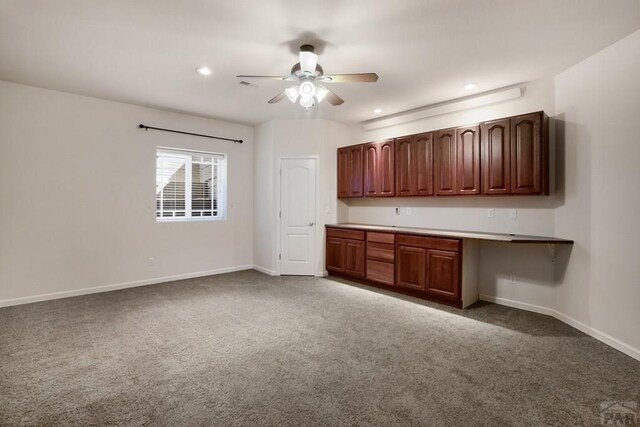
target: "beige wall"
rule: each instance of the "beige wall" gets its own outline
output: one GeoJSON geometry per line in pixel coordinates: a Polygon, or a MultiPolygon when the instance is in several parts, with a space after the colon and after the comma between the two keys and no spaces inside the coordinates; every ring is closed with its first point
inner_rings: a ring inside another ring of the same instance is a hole
{"type": "Polygon", "coordinates": [[[290,156],[318,156],[319,196],[317,202],[316,237],[316,247],[317,259],[316,274],[324,274],[324,224],[337,222],[339,208],[337,200],[336,150],[339,145],[347,145],[349,138],[349,128],[343,124],[326,120],[275,120],[259,125],[256,130],[255,175],[255,238],[254,257],[256,266],[266,273],[273,274],[279,272],[278,259],[279,238],[278,234],[279,187],[278,172],[280,158],[290,156]]]}
{"type": "Polygon", "coordinates": [[[0,305],[33,300],[20,298],[48,294],[68,295],[86,288],[135,284],[253,266],[253,131],[250,127],[9,83],[0,83],[0,305]],[[155,223],[155,149],[160,146],[228,153],[228,219],[224,221],[155,223]],[[137,129],[139,123],[245,139],[243,144],[137,129]]]}
{"type": "Polygon", "coordinates": [[[592,328],[601,333],[600,338],[640,359],[640,263],[638,259],[638,243],[640,239],[640,137],[637,129],[640,115],[640,30],[555,77],[555,102],[556,116],[559,121],[558,143],[565,165],[564,173],[558,176],[559,188],[558,203],[553,221],[557,236],[574,238],[576,242],[570,254],[566,253],[557,265],[556,278],[558,288],[555,294],[555,309],[568,317],[570,322],[581,329],[592,328]]]}

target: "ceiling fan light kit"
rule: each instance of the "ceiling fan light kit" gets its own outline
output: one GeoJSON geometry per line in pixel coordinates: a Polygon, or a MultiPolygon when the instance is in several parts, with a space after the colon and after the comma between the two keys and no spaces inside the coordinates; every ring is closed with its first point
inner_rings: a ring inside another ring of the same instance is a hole
{"type": "Polygon", "coordinates": [[[331,105],[336,106],[345,103],[343,99],[319,83],[371,82],[375,82],[379,79],[376,73],[345,74],[324,75],[324,71],[318,63],[318,55],[314,53],[314,47],[307,44],[300,46],[299,61],[292,67],[290,76],[272,76],[238,75],[239,78],[262,78],[298,82],[298,84],[287,88],[267,102],[274,105],[286,97],[293,103],[298,102],[302,107],[307,109],[322,101],[326,98],[331,105]]]}

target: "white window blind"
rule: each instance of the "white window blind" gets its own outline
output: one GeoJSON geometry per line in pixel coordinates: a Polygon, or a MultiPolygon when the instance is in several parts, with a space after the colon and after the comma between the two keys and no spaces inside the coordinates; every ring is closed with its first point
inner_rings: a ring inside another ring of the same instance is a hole
{"type": "Polygon", "coordinates": [[[193,219],[215,219],[224,218],[225,214],[224,194],[226,174],[226,156],[222,154],[183,151],[158,147],[156,155],[156,217],[158,221],[193,219]]]}

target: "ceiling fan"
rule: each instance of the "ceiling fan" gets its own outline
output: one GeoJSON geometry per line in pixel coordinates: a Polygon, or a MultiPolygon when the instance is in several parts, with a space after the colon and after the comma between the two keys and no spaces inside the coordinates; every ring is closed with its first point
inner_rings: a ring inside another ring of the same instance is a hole
{"type": "Polygon", "coordinates": [[[299,102],[301,106],[307,109],[326,98],[329,103],[335,106],[343,104],[344,100],[323,85],[323,83],[377,82],[379,76],[374,73],[338,74],[324,75],[323,69],[318,63],[318,55],[314,53],[314,46],[306,44],[300,47],[299,57],[300,61],[292,67],[290,76],[272,76],[238,75],[237,78],[254,78],[271,79],[296,82],[297,84],[286,89],[267,102],[273,104],[280,102],[286,97],[293,103],[299,102]]]}

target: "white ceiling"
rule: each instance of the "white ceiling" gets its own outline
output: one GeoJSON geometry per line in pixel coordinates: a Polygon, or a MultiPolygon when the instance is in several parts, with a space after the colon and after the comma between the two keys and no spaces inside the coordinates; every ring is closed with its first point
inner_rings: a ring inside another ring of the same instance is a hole
{"type": "Polygon", "coordinates": [[[478,92],[553,75],[640,28],[640,6],[638,0],[319,0],[311,3],[293,0],[0,0],[0,79],[103,98],[252,124],[272,119],[315,117],[353,123],[377,117],[371,110],[379,106],[386,115],[470,94],[461,87],[468,82],[478,83],[478,92]],[[258,87],[241,86],[235,74],[287,74],[297,59],[297,46],[309,42],[317,44],[324,73],[377,72],[381,79],[376,83],[330,85],[347,102],[335,108],[325,102],[307,112],[286,100],[273,106],[266,101],[286,87],[286,82],[257,80],[258,87]],[[202,64],[213,68],[213,75],[205,79],[193,70],[202,64]]]}

